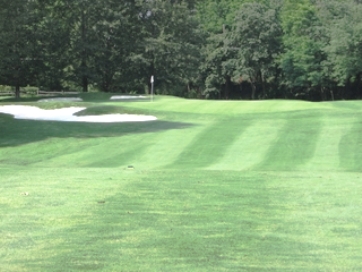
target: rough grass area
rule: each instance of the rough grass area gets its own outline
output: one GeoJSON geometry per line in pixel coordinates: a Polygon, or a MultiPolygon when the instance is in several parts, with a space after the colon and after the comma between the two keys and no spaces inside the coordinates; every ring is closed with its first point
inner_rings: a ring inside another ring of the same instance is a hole
{"type": "MultiPolygon", "coordinates": [[[[261,102],[229,101],[200,101],[161,97],[152,102],[97,101],[95,95],[92,100],[81,104],[88,106],[87,113],[100,114],[129,112],[151,114],[157,117],[158,121],[147,123],[95,124],[18,120],[0,113],[0,271],[362,271],[362,263],[362,156],[361,134],[362,130],[362,101],[315,103],[292,101],[265,101],[261,102]]],[[[22,100],[21,104],[34,105],[39,103],[22,100]]]]}

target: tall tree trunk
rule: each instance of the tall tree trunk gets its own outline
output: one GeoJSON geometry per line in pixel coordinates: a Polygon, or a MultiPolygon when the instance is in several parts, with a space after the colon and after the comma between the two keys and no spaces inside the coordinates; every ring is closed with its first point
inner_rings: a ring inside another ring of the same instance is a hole
{"type": "Polygon", "coordinates": [[[187,87],[188,96],[190,99],[191,95],[191,91],[190,82],[188,82],[186,87],[187,87]]]}
{"type": "Polygon", "coordinates": [[[83,92],[88,92],[88,79],[87,75],[83,75],[82,78],[82,86],[83,92]]]}
{"type": "Polygon", "coordinates": [[[82,46],[84,47],[82,51],[82,57],[81,64],[82,70],[81,68],[82,74],[82,86],[83,92],[88,92],[88,84],[87,65],[87,52],[86,45],[87,47],[86,40],[86,27],[87,29],[86,22],[86,18],[85,11],[82,11],[81,16],[81,32],[82,46]]]}
{"type": "Polygon", "coordinates": [[[20,87],[19,78],[20,70],[19,65],[16,69],[16,73],[15,86],[15,97],[16,99],[20,99],[20,87]]]}
{"type": "Polygon", "coordinates": [[[349,77],[346,82],[345,86],[344,87],[345,91],[343,93],[343,99],[351,99],[352,97],[351,92],[352,94],[351,89],[351,78],[349,77]]]}
{"type": "Polygon", "coordinates": [[[326,100],[326,96],[325,91],[323,86],[320,87],[321,101],[325,101],[326,100]]]}
{"type": "Polygon", "coordinates": [[[224,97],[227,101],[229,98],[230,89],[231,85],[230,87],[231,83],[231,79],[230,76],[226,76],[225,79],[225,91],[224,96],[226,97],[224,97]]]}
{"type": "Polygon", "coordinates": [[[358,73],[356,77],[356,97],[357,99],[361,99],[362,94],[361,91],[361,87],[362,73],[358,73]]]}
{"type": "Polygon", "coordinates": [[[332,89],[330,89],[331,100],[334,101],[335,100],[334,95],[334,93],[332,89]]]}
{"type": "Polygon", "coordinates": [[[255,82],[251,82],[252,91],[251,95],[251,99],[254,100],[255,100],[256,91],[256,87],[255,82]]]}
{"type": "Polygon", "coordinates": [[[18,82],[17,81],[15,88],[15,97],[16,99],[20,99],[20,87],[18,82]]]}
{"type": "Polygon", "coordinates": [[[261,70],[259,68],[258,73],[258,80],[261,84],[262,92],[262,98],[265,98],[266,96],[266,90],[265,83],[263,79],[261,70]]]}
{"type": "Polygon", "coordinates": [[[250,74],[249,72],[249,79],[252,90],[251,97],[252,100],[255,100],[256,92],[256,77],[258,76],[252,76],[251,72],[250,74]]]}

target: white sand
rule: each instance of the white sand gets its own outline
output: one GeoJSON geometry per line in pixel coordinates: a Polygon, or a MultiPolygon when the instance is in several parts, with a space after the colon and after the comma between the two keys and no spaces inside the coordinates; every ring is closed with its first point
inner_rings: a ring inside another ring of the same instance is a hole
{"type": "Polygon", "coordinates": [[[121,122],[131,122],[150,121],[157,120],[157,118],[153,116],[140,115],[128,114],[114,114],[98,115],[80,116],[76,116],[73,114],[87,108],[82,107],[74,107],[64,108],[52,110],[47,110],[41,109],[37,107],[32,106],[12,105],[6,105],[4,106],[0,106],[0,113],[11,114],[17,119],[43,120],[52,121],[82,122],[104,123],[121,122]]]}
{"type": "MultiPolygon", "coordinates": [[[[54,98],[44,98],[37,101],[40,102],[45,102],[60,101],[75,102],[79,102],[83,101],[82,98],[76,97],[56,97],[54,98]]],[[[119,100],[136,99],[145,99],[148,97],[141,95],[115,95],[111,97],[110,100],[119,100]]]]}
{"type": "Polygon", "coordinates": [[[84,101],[81,98],[77,97],[58,97],[56,98],[46,98],[38,100],[38,102],[47,102],[58,101],[75,102],[79,102],[84,101]]]}
{"type": "Polygon", "coordinates": [[[111,100],[115,100],[130,99],[141,99],[139,98],[143,99],[147,98],[146,96],[138,95],[137,96],[133,95],[117,95],[113,96],[109,99],[111,100]]]}

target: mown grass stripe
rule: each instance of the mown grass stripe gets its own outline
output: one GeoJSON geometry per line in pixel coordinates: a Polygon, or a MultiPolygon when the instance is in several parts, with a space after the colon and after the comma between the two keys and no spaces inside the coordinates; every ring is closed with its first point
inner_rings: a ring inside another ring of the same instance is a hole
{"type": "Polygon", "coordinates": [[[362,217],[361,178],[361,122],[359,106],[362,101],[344,102],[336,107],[330,103],[308,103],[297,101],[240,102],[236,101],[187,101],[165,98],[163,103],[169,110],[163,111],[157,100],[153,103],[141,103],[144,111],[158,117],[160,121],[150,123],[105,125],[26,121],[16,120],[0,114],[0,271],[249,271],[362,271],[361,236],[362,217]],[[200,157],[205,161],[187,162],[193,157],[197,144],[204,144],[200,157]],[[253,171],[235,171],[241,160],[253,171]],[[239,157],[239,153],[249,149],[248,156],[239,157]],[[339,161],[338,171],[328,171],[339,161]],[[126,169],[129,164],[136,166],[132,171],[126,169]]]}
{"type": "Polygon", "coordinates": [[[317,140],[314,155],[308,163],[303,168],[307,171],[337,171],[341,170],[340,165],[339,144],[345,132],[350,130],[351,126],[350,122],[346,122],[346,119],[337,118],[333,115],[325,114],[322,120],[320,136],[317,140]]]}
{"type": "Polygon", "coordinates": [[[140,169],[153,169],[162,168],[167,165],[176,160],[183,151],[185,147],[189,145],[194,139],[206,127],[202,126],[196,125],[189,129],[184,129],[183,131],[175,130],[168,130],[158,134],[156,137],[151,136],[147,147],[141,155],[140,153],[139,160],[134,164],[140,169]]]}
{"type": "Polygon", "coordinates": [[[175,162],[168,167],[172,168],[200,168],[209,166],[219,161],[224,155],[226,151],[243,131],[251,124],[250,120],[236,119],[229,119],[216,122],[211,124],[201,133],[195,139],[190,145],[186,147],[175,162]]]}
{"type": "Polygon", "coordinates": [[[342,138],[339,145],[340,162],[340,166],[344,169],[348,171],[362,172],[362,122],[361,118],[356,118],[353,123],[351,127],[342,138]]]}
{"type": "Polygon", "coordinates": [[[285,123],[284,127],[280,129],[277,139],[274,145],[270,147],[270,148],[262,163],[257,166],[257,169],[262,170],[283,171],[298,170],[313,157],[316,145],[321,129],[321,121],[319,116],[314,116],[311,118],[305,118],[308,116],[301,116],[300,118],[290,119],[285,123]]]}
{"type": "Polygon", "coordinates": [[[225,155],[215,164],[211,165],[208,169],[213,170],[250,170],[255,165],[261,162],[265,156],[269,148],[274,142],[278,134],[279,129],[283,126],[284,122],[283,120],[262,120],[258,121],[255,121],[242,132],[228,149],[225,151],[225,155]]]}
{"type": "Polygon", "coordinates": [[[96,139],[72,139],[72,143],[78,143],[78,149],[71,143],[68,148],[64,148],[69,140],[63,139],[51,139],[47,141],[48,146],[52,147],[48,150],[43,148],[43,152],[50,154],[46,157],[44,156],[41,161],[34,161],[32,166],[47,167],[51,167],[56,164],[59,167],[115,167],[126,166],[136,160],[135,158],[146,148],[147,144],[145,141],[140,143],[136,141],[142,135],[134,135],[134,137],[128,136],[124,136],[120,138],[105,138],[101,137],[96,139]],[[54,147],[48,144],[55,141],[59,144],[54,147]],[[124,144],[120,144],[123,140],[124,144]]]}

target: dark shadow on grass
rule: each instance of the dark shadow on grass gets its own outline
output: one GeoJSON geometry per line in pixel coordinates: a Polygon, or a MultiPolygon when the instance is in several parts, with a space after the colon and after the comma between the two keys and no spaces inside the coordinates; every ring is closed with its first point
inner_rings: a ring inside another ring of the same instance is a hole
{"type": "Polygon", "coordinates": [[[174,122],[158,120],[154,121],[140,122],[106,123],[94,123],[72,122],[44,121],[27,120],[13,119],[11,115],[0,114],[0,147],[15,146],[43,140],[51,137],[58,138],[84,138],[107,137],[118,137],[124,135],[138,133],[150,133],[164,130],[175,129],[183,129],[195,125],[190,123],[174,122]]]}
{"type": "MultiPolygon", "coordinates": [[[[84,214],[76,214],[66,219],[75,222],[71,227],[59,229],[43,239],[62,241],[41,249],[50,252],[54,252],[53,257],[24,260],[20,255],[15,263],[23,263],[30,271],[81,271],[250,271],[317,271],[317,265],[326,261],[321,253],[326,247],[313,241],[298,239],[298,232],[309,231],[303,217],[296,218],[287,216],[291,198],[287,195],[294,192],[277,188],[273,190],[265,187],[270,177],[250,174],[241,175],[237,172],[214,172],[211,177],[203,171],[186,172],[175,171],[155,174],[141,173],[136,174],[128,185],[119,189],[112,197],[95,199],[84,214]],[[223,183],[222,188],[218,189],[219,181],[223,183]]],[[[126,177],[118,178],[113,181],[122,184],[126,177]]]]}
{"type": "Polygon", "coordinates": [[[350,129],[344,134],[340,141],[339,146],[339,154],[340,166],[347,171],[360,172],[362,171],[362,144],[361,146],[362,138],[362,122],[360,117],[354,123],[350,129]]]}
{"type": "Polygon", "coordinates": [[[293,170],[307,162],[312,158],[316,147],[317,140],[321,132],[321,123],[320,116],[311,118],[306,116],[299,119],[288,119],[285,125],[278,133],[278,137],[274,145],[269,148],[268,153],[263,162],[258,165],[256,169],[261,170],[271,170],[288,171],[293,170]]]}
{"type": "Polygon", "coordinates": [[[8,103],[12,102],[16,103],[23,102],[37,102],[39,99],[46,98],[48,97],[41,97],[33,96],[31,97],[22,98],[18,99],[14,97],[8,97],[0,100],[2,104],[3,103],[8,103]]]}
{"type": "Polygon", "coordinates": [[[238,119],[234,119],[222,120],[211,125],[196,137],[194,141],[188,145],[180,155],[177,161],[169,165],[168,168],[175,169],[187,169],[207,167],[218,161],[224,154],[224,153],[233,143],[251,124],[251,120],[238,119]]]}

